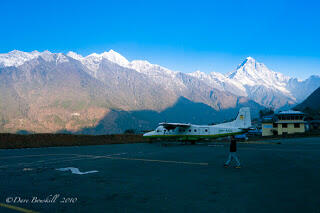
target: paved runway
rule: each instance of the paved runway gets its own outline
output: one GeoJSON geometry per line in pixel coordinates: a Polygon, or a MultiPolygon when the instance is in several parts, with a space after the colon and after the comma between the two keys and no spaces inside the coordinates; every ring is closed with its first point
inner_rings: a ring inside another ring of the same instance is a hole
{"type": "Polygon", "coordinates": [[[228,144],[220,143],[193,145],[176,145],[162,146],[158,144],[135,144],[92,146],[41,148],[12,150],[0,150],[0,212],[14,212],[31,210],[37,212],[185,212],[320,212],[320,138],[280,139],[271,143],[238,144],[238,152],[242,165],[241,169],[222,167],[228,155],[228,144]],[[17,207],[24,209],[13,209],[17,207]]]}

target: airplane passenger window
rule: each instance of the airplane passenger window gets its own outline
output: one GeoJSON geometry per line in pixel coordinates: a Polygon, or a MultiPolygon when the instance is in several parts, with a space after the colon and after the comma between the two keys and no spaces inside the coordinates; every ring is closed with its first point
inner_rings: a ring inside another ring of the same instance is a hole
{"type": "Polygon", "coordinates": [[[206,130],[205,128],[205,132],[208,132],[207,128],[206,130]]]}
{"type": "Polygon", "coordinates": [[[191,132],[191,129],[189,129],[189,132],[191,132]]]}
{"type": "Polygon", "coordinates": [[[194,128],[194,132],[197,132],[196,128],[195,130],[194,128]]]}

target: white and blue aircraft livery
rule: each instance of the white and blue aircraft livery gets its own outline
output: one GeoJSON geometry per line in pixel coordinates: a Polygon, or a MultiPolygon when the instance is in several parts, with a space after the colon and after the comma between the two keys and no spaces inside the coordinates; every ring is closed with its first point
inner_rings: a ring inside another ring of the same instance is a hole
{"type": "Polygon", "coordinates": [[[217,137],[225,137],[223,136],[242,134],[250,129],[251,125],[250,107],[244,107],[240,109],[236,119],[230,122],[213,125],[196,125],[184,123],[159,123],[159,126],[153,131],[144,134],[143,137],[156,138],[160,138],[167,137],[178,138],[182,140],[197,140],[206,138],[217,137]]]}

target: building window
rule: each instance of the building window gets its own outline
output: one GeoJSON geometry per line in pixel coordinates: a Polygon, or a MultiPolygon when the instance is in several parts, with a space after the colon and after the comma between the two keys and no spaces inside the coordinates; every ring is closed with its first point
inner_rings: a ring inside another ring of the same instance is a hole
{"type": "Polygon", "coordinates": [[[283,123],[282,126],[282,128],[287,128],[288,126],[288,124],[287,123],[283,123]]]}
{"type": "Polygon", "coordinates": [[[300,128],[300,123],[295,123],[294,126],[294,128],[300,128]]]}
{"type": "Polygon", "coordinates": [[[277,123],[273,123],[273,128],[277,128],[278,126],[278,124],[277,123]]]}

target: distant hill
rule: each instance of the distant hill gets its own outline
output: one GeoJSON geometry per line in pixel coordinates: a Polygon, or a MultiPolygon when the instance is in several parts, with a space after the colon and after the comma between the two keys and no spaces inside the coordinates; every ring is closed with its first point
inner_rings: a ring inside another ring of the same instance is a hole
{"type": "Polygon", "coordinates": [[[301,103],[294,108],[297,110],[304,111],[304,112],[309,114],[318,118],[320,117],[320,86],[319,88],[315,90],[312,94],[301,103]]]}

